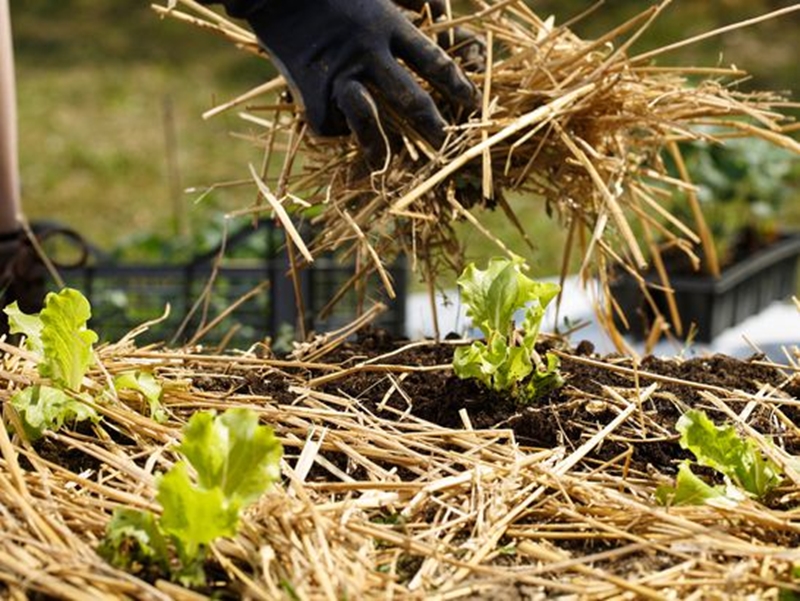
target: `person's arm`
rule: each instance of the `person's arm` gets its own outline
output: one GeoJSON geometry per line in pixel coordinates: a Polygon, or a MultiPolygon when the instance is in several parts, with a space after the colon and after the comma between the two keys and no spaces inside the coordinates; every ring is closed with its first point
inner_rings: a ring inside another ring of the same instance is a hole
{"type": "MultiPolygon", "coordinates": [[[[33,313],[41,309],[45,291],[46,269],[21,228],[21,194],[18,154],[18,138],[14,65],[9,0],[0,0],[0,309],[15,301],[24,312],[33,313]]],[[[8,333],[8,321],[6,315],[0,311],[0,335],[8,333]]]]}
{"type": "Polygon", "coordinates": [[[9,0],[0,0],[0,239],[13,235],[19,231],[20,197],[20,183],[18,157],[18,139],[16,105],[14,65],[9,0]]]}

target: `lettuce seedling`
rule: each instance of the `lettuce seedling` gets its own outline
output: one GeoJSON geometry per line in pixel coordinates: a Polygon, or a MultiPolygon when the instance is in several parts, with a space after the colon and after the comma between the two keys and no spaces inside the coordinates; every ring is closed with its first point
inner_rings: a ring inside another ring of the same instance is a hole
{"type": "Polygon", "coordinates": [[[694,454],[697,464],[712,468],[723,475],[729,487],[713,487],[706,485],[691,471],[690,461],[682,464],[674,487],[660,487],[656,494],[658,499],[665,504],[700,504],[717,497],[726,497],[733,500],[742,495],[730,490],[731,486],[757,499],[762,499],[783,480],[780,467],[773,461],[765,457],[753,439],[740,437],[732,425],[719,427],[703,411],[690,410],[679,419],[676,428],[681,435],[680,445],[694,454]]]}
{"type": "Polygon", "coordinates": [[[684,505],[701,505],[713,500],[728,499],[726,487],[709,485],[691,470],[690,461],[685,461],[680,463],[674,486],[666,485],[659,486],[656,491],[656,499],[663,505],[679,506],[684,505]]]}
{"type": "MultiPolygon", "coordinates": [[[[46,296],[43,309],[37,314],[24,314],[14,301],[3,310],[8,317],[10,333],[22,335],[24,348],[37,358],[37,370],[48,382],[28,387],[15,394],[11,402],[21,414],[26,431],[32,439],[39,438],[45,430],[58,430],[67,422],[77,422],[89,419],[99,421],[98,413],[87,403],[92,397],[81,391],[85,375],[95,361],[93,347],[99,338],[87,325],[92,313],[89,301],[77,290],[66,288],[46,296]]],[[[149,404],[152,417],[159,422],[166,421],[166,413],[160,403],[161,387],[150,372],[143,371],[123,372],[115,378],[114,384],[117,390],[131,389],[141,394],[149,404]]]]}
{"type": "Polygon", "coordinates": [[[93,345],[98,339],[96,333],[86,327],[92,312],[88,300],[77,290],[66,288],[57,293],[47,293],[43,308],[39,314],[31,315],[23,313],[15,302],[3,309],[8,317],[10,333],[24,335],[24,347],[38,358],[37,368],[41,376],[49,380],[49,384],[38,384],[27,388],[15,394],[11,402],[21,414],[28,434],[33,438],[37,438],[46,430],[58,430],[66,421],[99,420],[93,408],[80,400],[80,391],[84,377],[94,361],[93,345]]]}
{"type": "Polygon", "coordinates": [[[485,271],[480,270],[473,264],[468,265],[458,280],[463,302],[467,308],[467,315],[483,334],[485,341],[475,341],[469,346],[456,349],[453,362],[455,373],[462,378],[475,378],[493,390],[510,393],[519,402],[525,403],[562,384],[558,358],[549,352],[543,361],[535,351],[535,345],[546,308],[559,292],[560,287],[553,283],[534,281],[522,273],[523,261],[497,258],[491,260],[485,271]],[[514,316],[520,310],[524,311],[521,327],[515,328],[514,316]]]}
{"type": "Polygon", "coordinates": [[[161,402],[161,398],[163,390],[162,387],[151,372],[142,370],[132,370],[123,372],[114,378],[114,386],[116,390],[131,390],[139,393],[147,402],[149,406],[151,416],[157,423],[164,423],[167,419],[167,414],[161,402]]]}
{"type": "Polygon", "coordinates": [[[209,545],[218,538],[236,535],[241,512],[260,497],[272,483],[279,479],[282,447],[270,428],[258,424],[258,417],[252,410],[235,407],[218,416],[213,412],[197,412],[184,428],[182,444],[177,448],[184,458],[156,480],[157,499],[163,510],[158,518],[144,512],[133,512],[129,509],[118,509],[109,524],[99,552],[115,565],[128,569],[142,561],[160,566],[170,572],[173,578],[187,585],[198,585],[205,582],[203,563],[209,545]]]}

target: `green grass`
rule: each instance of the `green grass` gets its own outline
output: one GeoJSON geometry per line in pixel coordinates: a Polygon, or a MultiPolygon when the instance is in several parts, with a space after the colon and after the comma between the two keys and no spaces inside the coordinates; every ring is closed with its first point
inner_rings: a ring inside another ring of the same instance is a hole
{"type": "MultiPolygon", "coordinates": [[[[247,163],[260,161],[260,151],[230,133],[247,128],[233,113],[203,122],[201,112],[262,82],[274,73],[266,61],[243,54],[228,43],[176,21],[159,19],[146,2],[79,0],[28,0],[12,3],[20,112],[21,160],[26,215],[32,219],[53,219],[68,223],[101,248],[110,249],[131,238],[151,235],[188,241],[209,230],[221,228],[221,213],[251,204],[254,195],[250,186],[224,188],[196,202],[200,194],[177,193],[168,168],[167,131],[173,131],[177,141],[172,158],[179,164],[179,189],[247,179],[247,163]],[[166,118],[170,105],[173,119],[166,118]]],[[[798,90],[794,35],[800,16],[712,40],[663,59],[662,63],[714,64],[724,51],[723,63],[735,62],[755,73],[754,86],[798,90]]],[[[676,2],[640,48],[664,43],[791,2],[729,0],[725,2],[676,2]]],[[[536,277],[559,271],[564,234],[535,201],[515,198],[514,203],[538,250],[531,254],[515,233],[507,231],[503,214],[481,214],[477,216],[531,261],[536,277]]],[[[644,7],[639,0],[608,3],[577,29],[589,37],[644,7]]],[[[541,0],[530,3],[541,15],[555,13],[559,22],[589,7],[594,2],[541,0]]],[[[470,227],[461,227],[469,258],[482,261],[497,251],[470,227]]],[[[794,223],[800,223],[799,209],[795,209],[794,223]]]]}
{"type": "Polygon", "coordinates": [[[205,110],[256,85],[274,73],[267,61],[246,57],[225,42],[177,22],[159,19],[145,4],[120,2],[109,8],[98,3],[74,2],[70,11],[53,2],[31,2],[13,13],[17,66],[21,166],[25,212],[30,219],[54,219],[69,224],[101,248],[110,249],[128,238],[151,232],[168,238],[218,221],[222,212],[250,204],[253,192],[244,188],[228,188],[204,197],[201,204],[195,202],[201,194],[185,194],[179,190],[245,178],[247,164],[261,158],[256,149],[229,134],[244,127],[233,113],[204,122],[200,115],[205,110]],[[166,140],[169,131],[177,143],[168,151],[166,140]],[[169,171],[170,158],[179,168],[169,171]]]}

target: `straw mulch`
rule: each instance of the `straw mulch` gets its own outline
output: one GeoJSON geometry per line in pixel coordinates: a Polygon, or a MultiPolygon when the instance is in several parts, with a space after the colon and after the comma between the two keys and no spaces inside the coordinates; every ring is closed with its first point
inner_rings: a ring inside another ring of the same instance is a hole
{"type": "MultiPolygon", "coordinates": [[[[333,249],[358,262],[358,276],[378,272],[391,296],[393,285],[383,266],[400,254],[410,258],[412,267],[434,287],[436,277],[443,269],[460,271],[463,265],[461,248],[452,224],[467,220],[498,245],[498,252],[523,254],[529,249],[507,248],[503,240],[480,224],[481,207],[497,207],[506,213],[510,226],[528,234],[504,196],[511,193],[544,200],[555,221],[569,232],[564,253],[564,270],[574,258],[581,260],[583,277],[597,277],[607,291],[610,266],[616,264],[635,275],[652,261],[667,289],[669,281],[659,256],[664,246],[679,247],[700,267],[700,245],[710,273],[719,274],[714,245],[689,182],[667,176],[662,159],[669,155],[681,165],[679,142],[703,137],[722,142],[728,137],[757,136],[800,154],[800,145],[786,134],[794,126],[779,112],[787,103],[774,93],[738,93],[736,83],[748,77],[740,68],[719,66],[668,67],[662,61],[675,48],[800,9],[797,5],[646,53],[631,56],[630,49],[671,1],[661,1],[596,40],[582,40],[564,25],[540,18],[521,0],[473,0],[470,11],[443,22],[419,24],[430,35],[459,25],[487,41],[486,70],[469,74],[483,93],[483,110],[452,130],[449,140],[439,152],[427,146],[412,131],[405,131],[405,147],[380,172],[368,173],[353,139],[317,139],[305,128],[293,105],[272,94],[286,89],[281,77],[207,113],[207,117],[243,104],[241,115],[254,132],[246,136],[266,150],[263,166],[250,172],[260,191],[261,204],[241,212],[272,210],[292,234],[289,249],[300,264],[333,249]],[[311,204],[322,212],[313,219],[319,233],[313,240],[302,240],[288,216],[311,204]],[[683,223],[672,215],[675,202],[687,204],[680,213],[693,215],[693,223],[683,223]]],[[[190,0],[176,0],[170,8],[155,6],[157,11],[218,32],[246,50],[258,53],[253,34],[190,0]]],[[[600,311],[610,329],[611,303],[600,311]]]]}
{"type": "MultiPolygon", "coordinates": [[[[305,348],[301,358],[280,361],[249,352],[225,356],[194,350],[137,349],[129,340],[101,348],[88,387],[107,388],[109,376],[132,368],[153,370],[165,390],[163,400],[171,415],[164,425],[147,418],[145,404],[132,392],[98,407],[104,417],[100,425],[50,434],[34,445],[14,434],[19,418],[6,402],[0,432],[0,596],[12,599],[38,598],[36,594],[68,599],[195,599],[203,596],[158,578],[149,583],[108,566],[94,552],[115,506],[154,509],[154,476],[172,466],[182,424],[196,410],[249,406],[274,428],[285,448],[282,483],[271,489],[247,514],[236,539],[216,542],[208,569],[212,581],[202,594],[223,593],[233,598],[366,599],[535,599],[562,595],[590,599],[629,598],[778,598],[781,591],[796,590],[791,571],[800,561],[800,524],[796,510],[800,481],[791,469],[783,487],[765,503],[752,500],[708,506],[665,508],[654,503],[654,488],[674,477],[675,463],[645,464],[631,457],[655,444],[677,447],[673,428],[664,428],[654,402],[684,407],[688,397],[674,390],[691,390],[715,420],[735,423],[778,463],[786,467],[789,450],[800,448],[796,423],[797,397],[798,350],[786,370],[769,384],[744,377],[728,389],[662,375],[648,379],[647,368],[619,359],[572,355],[564,396],[549,430],[563,429],[570,416],[581,434],[547,449],[523,445],[508,425],[473,430],[468,410],[461,413],[461,426],[446,428],[413,417],[410,379],[452,375],[448,364],[404,363],[398,350],[373,352],[367,361],[363,349],[351,349],[351,359],[342,363],[341,340],[305,348]],[[348,395],[341,385],[364,376],[387,387],[378,406],[367,402],[368,389],[348,395]],[[611,381],[590,391],[574,387],[583,368],[592,382],[611,381]]],[[[40,378],[25,352],[4,343],[3,399],[40,378]]],[[[404,352],[431,350],[432,342],[411,343],[404,352]]]]}

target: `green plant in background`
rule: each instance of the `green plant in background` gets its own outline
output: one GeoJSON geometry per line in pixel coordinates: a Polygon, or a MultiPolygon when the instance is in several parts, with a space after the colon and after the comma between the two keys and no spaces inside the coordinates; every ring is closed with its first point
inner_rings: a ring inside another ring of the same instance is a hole
{"type": "MultiPolygon", "coordinates": [[[[691,180],[697,188],[697,194],[719,247],[720,256],[733,262],[741,252],[746,254],[774,240],[781,233],[779,225],[783,221],[784,213],[800,200],[800,161],[796,154],[759,138],[726,140],[719,143],[707,140],[699,140],[681,145],[681,152],[691,180]]],[[[673,176],[678,172],[672,167],[673,176]]],[[[705,132],[713,137],[713,131],[705,132]]],[[[686,211],[686,203],[680,203],[686,211]]]]}
{"type": "Polygon", "coordinates": [[[105,538],[99,549],[100,554],[116,566],[129,570],[155,565],[188,587],[206,584],[203,566],[209,545],[218,538],[236,536],[242,511],[260,497],[280,476],[281,445],[270,428],[258,424],[258,417],[252,410],[235,407],[218,416],[213,412],[196,412],[184,428],[182,441],[178,449],[184,458],[156,480],[157,500],[163,509],[160,515],[125,508],[117,509],[108,525],[105,538]]]}
{"type": "MultiPolygon", "coordinates": [[[[31,315],[23,313],[15,302],[5,308],[4,312],[8,317],[10,334],[23,336],[23,346],[36,359],[38,372],[44,381],[22,389],[12,397],[11,403],[20,413],[27,434],[33,439],[39,438],[46,430],[59,430],[66,422],[99,421],[100,417],[92,405],[97,399],[95,394],[85,389],[83,379],[95,362],[93,345],[99,340],[97,334],[87,327],[91,314],[90,302],[78,291],[68,287],[60,291],[47,293],[41,313],[31,315]]],[[[160,403],[160,386],[154,379],[142,373],[120,374],[116,380],[121,386],[133,389],[143,394],[148,401],[154,418],[164,419],[165,415],[160,403]]]]}
{"type": "Polygon", "coordinates": [[[685,460],[680,466],[675,486],[661,486],[656,493],[657,498],[662,504],[677,505],[701,504],[713,499],[726,498],[735,500],[743,497],[740,491],[757,499],[762,499],[774,488],[779,485],[783,478],[780,467],[774,462],[764,456],[753,439],[740,437],[732,425],[720,427],[713,423],[703,411],[691,410],[679,418],[676,428],[681,435],[680,445],[694,454],[696,463],[714,469],[724,477],[728,486],[712,486],[707,484],[691,470],[691,462],[685,460]]]}
{"type": "Polygon", "coordinates": [[[553,283],[533,281],[522,273],[523,261],[495,258],[490,261],[486,271],[481,271],[473,264],[469,264],[457,281],[467,310],[467,315],[483,334],[486,341],[475,340],[470,346],[457,348],[453,360],[454,372],[461,378],[475,378],[491,389],[509,393],[520,403],[528,402],[562,384],[558,358],[549,352],[542,360],[534,348],[546,307],[559,292],[560,287],[553,283]],[[519,311],[524,311],[521,327],[517,330],[513,316],[519,311]]]}

